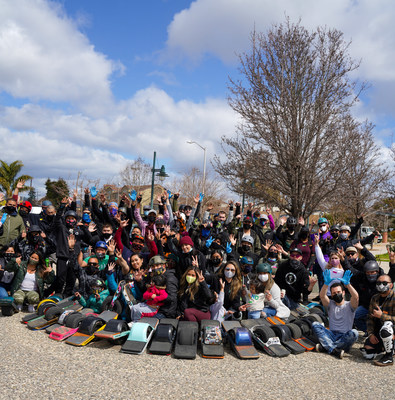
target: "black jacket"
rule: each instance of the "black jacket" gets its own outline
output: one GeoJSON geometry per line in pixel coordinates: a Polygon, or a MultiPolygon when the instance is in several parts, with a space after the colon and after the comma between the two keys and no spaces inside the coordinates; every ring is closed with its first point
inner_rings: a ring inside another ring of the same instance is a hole
{"type": "Polygon", "coordinates": [[[158,312],[163,314],[167,318],[175,318],[177,315],[178,293],[178,280],[175,273],[175,270],[169,268],[164,274],[167,280],[166,285],[166,292],[168,296],[163,305],[159,308],[158,312]]]}
{"type": "Polygon", "coordinates": [[[190,295],[187,291],[180,297],[178,307],[178,315],[183,314],[184,310],[188,308],[193,308],[205,312],[209,311],[210,306],[209,301],[212,297],[211,292],[206,282],[204,281],[199,284],[198,292],[195,295],[193,300],[190,299],[190,295]]]}
{"type": "Polygon", "coordinates": [[[278,268],[274,279],[278,286],[282,289],[286,289],[286,295],[295,302],[300,302],[302,294],[306,291],[310,283],[309,280],[309,274],[304,265],[300,262],[298,267],[296,269],[290,266],[290,260],[286,260],[278,265],[278,268]]]}

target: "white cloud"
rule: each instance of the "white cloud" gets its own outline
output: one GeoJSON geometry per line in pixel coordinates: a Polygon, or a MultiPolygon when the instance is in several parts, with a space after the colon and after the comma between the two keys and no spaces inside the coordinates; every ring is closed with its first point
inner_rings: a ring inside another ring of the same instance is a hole
{"type": "Polygon", "coordinates": [[[59,4],[42,0],[0,0],[0,90],[6,91],[16,98],[29,98],[37,100],[48,100],[56,102],[69,102],[80,107],[86,112],[96,114],[112,105],[112,95],[110,85],[110,76],[115,71],[124,69],[120,63],[111,61],[104,55],[95,51],[94,47],[82,33],[77,28],[73,21],[67,18],[59,4]]]}
{"type": "Polygon", "coordinates": [[[95,118],[80,114],[71,114],[30,104],[20,107],[4,107],[0,113],[0,126],[8,127],[0,130],[0,147],[7,148],[6,161],[21,159],[26,166],[27,172],[34,176],[46,176],[55,177],[72,175],[77,176],[78,170],[93,179],[101,178],[107,179],[118,174],[129,159],[134,159],[141,154],[149,163],[155,150],[161,163],[166,163],[166,168],[180,173],[185,168],[202,165],[203,153],[201,149],[187,144],[186,140],[195,140],[207,149],[208,161],[219,149],[219,142],[222,135],[233,133],[236,120],[236,116],[224,100],[209,99],[199,104],[184,100],[177,103],[162,90],[152,87],[140,91],[132,98],[121,103],[103,118],[95,118]]]}

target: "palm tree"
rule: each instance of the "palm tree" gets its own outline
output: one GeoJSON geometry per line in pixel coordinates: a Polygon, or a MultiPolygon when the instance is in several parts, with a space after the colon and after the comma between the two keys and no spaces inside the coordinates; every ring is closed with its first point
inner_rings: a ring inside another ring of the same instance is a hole
{"type": "MultiPolygon", "coordinates": [[[[19,180],[20,181],[24,181],[32,179],[32,177],[28,175],[22,175],[18,177],[17,176],[20,171],[24,165],[21,161],[17,160],[9,164],[2,160],[0,160],[0,188],[6,193],[7,197],[11,197],[14,190],[19,180]]],[[[30,188],[25,186],[26,187],[19,188],[19,191],[24,191],[30,188]]]]}

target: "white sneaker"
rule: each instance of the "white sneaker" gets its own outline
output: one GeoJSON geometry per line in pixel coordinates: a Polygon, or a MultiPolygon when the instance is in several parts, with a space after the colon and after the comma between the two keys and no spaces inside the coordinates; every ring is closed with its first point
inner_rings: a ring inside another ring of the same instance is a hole
{"type": "Polygon", "coordinates": [[[364,359],[368,360],[372,360],[377,356],[377,352],[376,354],[373,349],[371,351],[369,348],[368,352],[365,348],[361,348],[360,350],[362,354],[364,359]]]}
{"type": "Polygon", "coordinates": [[[22,306],[23,305],[19,304],[17,306],[18,311],[21,312],[22,308],[22,306]]]}
{"type": "Polygon", "coordinates": [[[28,312],[31,313],[35,312],[35,308],[34,305],[29,304],[28,307],[28,312]]]}

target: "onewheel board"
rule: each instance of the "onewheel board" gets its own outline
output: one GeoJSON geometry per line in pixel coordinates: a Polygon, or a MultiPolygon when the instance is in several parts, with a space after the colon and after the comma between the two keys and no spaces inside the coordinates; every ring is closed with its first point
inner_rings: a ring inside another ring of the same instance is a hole
{"type": "Polygon", "coordinates": [[[251,326],[250,330],[252,337],[256,347],[267,354],[272,357],[283,357],[287,356],[292,353],[286,348],[282,345],[280,340],[273,331],[270,326],[262,325],[251,326]]]}
{"type": "Polygon", "coordinates": [[[241,324],[237,321],[223,321],[222,325],[227,335],[230,344],[233,349],[238,357],[242,359],[254,359],[259,358],[259,354],[256,350],[253,344],[251,334],[247,328],[241,326],[241,324]]]}
{"type": "Polygon", "coordinates": [[[158,324],[158,319],[154,318],[143,318],[137,322],[133,323],[129,335],[126,340],[121,349],[121,352],[131,354],[142,354],[145,350],[147,348],[148,344],[152,337],[153,333],[156,328],[158,324]]]}
{"type": "Polygon", "coordinates": [[[174,357],[181,359],[195,359],[197,353],[198,331],[199,327],[197,322],[191,321],[180,321],[178,325],[175,345],[174,352],[174,357]]]}
{"type": "Polygon", "coordinates": [[[31,320],[27,323],[27,327],[32,330],[40,330],[50,326],[54,324],[58,321],[59,316],[66,310],[78,311],[82,309],[82,307],[79,303],[75,303],[69,306],[63,307],[59,307],[59,303],[54,306],[47,309],[44,313],[43,318],[39,318],[31,320]]]}
{"type": "Polygon", "coordinates": [[[201,335],[202,357],[205,358],[224,358],[224,350],[222,338],[221,327],[219,321],[215,320],[201,320],[201,335]]]}
{"type": "Polygon", "coordinates": [[[274,325],[273,324],[272,329],[279,338],[281,342],[281,344],[289,350],[294,354],[300,354],[306,351],[306,349],[298,343],[292,338],[292,334],[289,328],[285,325],[274,325]]]}
{"type": "Polygon", "coordinates": [[[179,321],[176,319],[164,318],[159,321],[158,326],[154,333],[150,346],[148,350],[150,354],[165,355],[170,355],[171,353],[175,338],[179,321]]]}
{"type": "Polygon", "coordinates": [[[117,318],[118,314],[114,312],[106,310],[97,316],[88,316],[82,321],[80,326],[77,332],[66,340],[66,343],[71,345],[78,346],[84,346],[90,343],[94,338],[94,333],[100,330],[104,329],[105,325],[110,319],[117,318]]]}
{"type": "Polygon", "coordinates": [[[98,331],[94,333],[95,338],[108,340],[114,344],[123,344],[130,332],[130,328],[127,322],[123,320],[113,319],[108,322],[103,330],[98,331]]]}

